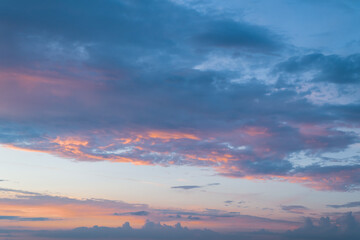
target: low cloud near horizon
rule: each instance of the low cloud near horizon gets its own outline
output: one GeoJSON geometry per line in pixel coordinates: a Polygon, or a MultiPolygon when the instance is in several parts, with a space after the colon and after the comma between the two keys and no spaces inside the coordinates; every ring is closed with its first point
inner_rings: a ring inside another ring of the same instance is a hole
{"type": "Polygon", "coordinates": [[[275,240],[275,239],[290,240],[294,239],[301,240],[317,240],[321,239],[342,240],[342,239],[353,240],[359,239],[360,236],[359,223],[350,212],[332,221],[327,217],[323,217],[318,220],[318,224],[314,224],[310,218],[305,219],[304,225],[296,229],[283,232],[275,232],[264,230],[243,232],[223,233],[213,231],[206,229],[190,229],[186,227],[182,227],[180,223],[175,224],[174,226],[147,221],[141,228],[132,228],[129,222],[125,222],[121,227],[114,228],[97,226],[90,227],[81,227],[70,230],[4,230],[0,229],[0,233],[5,233],[12,237],[21,236],[25,236],[29,239],[71,239],[144,239],[151,240],[166,239],[191,240],[228,240],[243,239],[260,240],[264,239],[275,240]]]}

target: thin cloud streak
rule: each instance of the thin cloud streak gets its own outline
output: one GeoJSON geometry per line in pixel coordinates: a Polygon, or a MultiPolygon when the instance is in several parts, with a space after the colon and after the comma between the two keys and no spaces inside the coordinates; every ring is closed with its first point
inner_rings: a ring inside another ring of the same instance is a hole
{"type": "Polygon", "coordinates": [[[356,201],[358,202],[350,202],[345,204],[337,205],[327,205],[327,207],[336,208],[349,208],[360,207],[360,201],[356,201]]]}

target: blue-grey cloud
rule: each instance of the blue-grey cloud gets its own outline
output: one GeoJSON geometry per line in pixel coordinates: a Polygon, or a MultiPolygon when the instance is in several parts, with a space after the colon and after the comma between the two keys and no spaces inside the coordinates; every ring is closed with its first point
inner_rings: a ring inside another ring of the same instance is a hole
{"type": "Polygon", "coordinates": [[[192,220],[201,220],[201,218],[199,217],[194,217],[190,215],[190,216],[187,217],[187,219],[192,220]]]}
{"type": "Polygon", "coordinates": [[[224,240],[247,239],[258,240],[267,239],[271,240],[286,239],[290,240],[294,239],[301,240],[314,240],[325,239],[338,240],[345,239],[354,240],[360,238],[359,223],[350,212],[332,221],[327,216],[320,219],[318,224],[314,224],[312,219],[306,218],[303,226],[297,229],[284,232],[273,232],[265,229],[253,232],[244,232],[222,233],[217,232],[206,229],[191,229],[184,227],[179,223],[173,226],[147,221],[142,228],[132,228],[128,222],[125,223],[120,227],[115,228],[94,226],[95,227],[82,227],[69,230],[20,230],[0,229],[1,233],[8,234],[8,239],[12,240],[19,236],[26,236],[27,239],[36,239],[40,238],[65,240],[66,239],[147,239],[151,240],[168,239],[179,239],[183,240],[200,239],[224,240]]]}
{"type": "Polygon", "coordinates": [[[137,211],[135,212],[131,212],[119,213],[115,213],[112,215],[119,216],[125,216],[129,215],[134,216],[147,216],[151,213],[147,211],[137,211]]]}
{"type": "Polygon", "coordinates": [[[227,48],[243,48],[252,49],[256,51],[264,51],[273,50],[281,47],[281,44],[279,36],[265,28],[248,24],[240,23],[242,24],[232,21],[215,21],[208,24],[208,26],[204,31],[195,38],[200,44],[204,44],[212,46],[227,48]]]}
{"type": "Polygon", "coordinates": [[[82,227],[67,231],[44,231],[33,234],[38,237],[54,238],[63,239],[80,239],[84,238],[89,239],[104,239],[104,237],[108,239],[167,239],[171,236],[171,239],[219,239],[220,234],[209,230],[192,230],[177,224],[174,226],[163,225],[159,223],[155,223],[148,220],[143,227],[139,229],[132,228],[129,223],[125,223],[122,227],[115,228],[101,227],[95,226],[91,228],[82,227]]]}
{"type": "Polygon", "coordinates": [[[223,219],[232,218],[242,220],[249,222],[255,222],[261,224],[275,223],[289,225],[296,225],[299,223],[297,222],[288,220],[276,219],[254,216],[250,215],[242,214],[239,212],[233,212],[216,209],[207,209],[203,211],[185,211],[181,210],[163,209],[156,210],[164,214],[168,214],[172,218],[180,218],[184,217],[188,218],[189,216],[194,217],[198,217],[202,219],[218,219],[225,218],[223,219]]]}
{"type": "Polygon", "coordinates": [[[304,206],[300,205],[283,205],[282,204],[281,209],[288,212],[293,213],[303,214],[304,212],[305,211],[309,209],[304,206]]]}
{"type": "Polygon", "coordinates": [[[192,189],[201,188],[204,186],[192,185],[184,185],[182,186],[173,186],[170,188],[177,189],[189,190],[192,189]]]}
{"type": "Polygon", "coordinates": [[[219,183],[212,183],[208,184],[208,186],[216,186],[221,184],[219,183]]]}
{"type": "Polygon", "coordinates": [[[337,55],[326,55],[319,53],[308,54],[308,55],[293,57],[282,63],[277,66],[277,71],[289,73],[294,74],[303,74],[311,71],[315,72],[313,79],[313,81],[330,82],[340,84],[356,84],[360,83],[360,54],[355,54],[348,56],[344,57],[337,55]]]}
{"type": "MultiPolygon", "coordinates": [[[[10,198],[0,198],[0,204],[6,205],[37,208],[46,205],[61,209],[64,208],[68,211],[76,213],[78,208],[82,209],[85,207],[89,207],[88,215],[93,214],[91,209],[95,209],[96,215],[102,214],[109,217],[109,209],[112,209],[112,215],[116,220],[118,215],[122,219],[126,216],[134,216],[143,219],[148,219],[154,221],[160,221],[164,222],[173,221],[175,219],[184,223],[191,221],[196,221],[209,222],[222,220],[223,221],[229,220],[234,221],[245,221],[249,224],[256,226],[259,224],[276,224],[282,226],[299,226],[298,222],[291,221],[284,219],[275,219],[250,215],[240,214],[239,212],[227,211],[216,209],[207,209],[194,211],[183,209],[160,209],[152,208],[144,204],[133,204],[120,201],[101,199],[77,199],[65,197],[45,195],[40,193],[9,189],[0,189],[1,192],[5,193],[9,192],[16,193],[16,197],[10,198]]],[[[6,216],[1,216],[0,220],[7,221],[42,221],[63,220],[59,218],[54,219],[52,218],[36,217],[6,216]]],[[[71,220],[71,217],[65,217],[64,220],[71,220]]]]}
{"type": "Polygon", "coordinates": [[[220,183],[209,183],[211,184],[203,185],[189,185],[173,186],[170,188],[174,189],[178,189],[189,190],[194,189],[203,188],[207,187],[220,185],[220,183]]]}
{"type": "Polygon", "coordinates": [[[311,89],[305,90],[302,76],[311,75],[311,83],[332,83],[337,91],[346,96],[349,89],[343,89],[344,85],[358,83],[359,56],[355,53],[348,56],[328,55],[321,53],[300,55],[296,46],[289,47],[285,37],[263,26],[256,25],[241,19],[233,20],[226,15],[212,16],[178,5],[171,1],[117,1],[113,0],[45,1],[5,0],[0,2],[0,56],[0,143],[14,147],[46,152],[83,161],[95,161],[104,160],[164,165],[211,166],[223,176],[291,180],[317,189],[343,191],[359,189],[359,164],[346,162],[333,168],[321,163],[327,162],[321,154],[344,151],[353,144],[359,142],[359,136],[341,127],[359,128],[360,106],[356,97],[334,104],[320,93],[321,105],[308,99],[316,95],[311,89]],[[222,70],[215,67],[200,68],[196,66],[207,64],[211,58],[221,62],[223,58],[241,65],[250,64],[249,71],[259,74],[253,76],[244,70],[229,69],[226,63],[222,70]],[[297,168],[289,158],[299,153],[318,158],[321,164],[297,168]],[[266,78],[277,78],[273,83],[266,78]]]}
{"type": "Polygon", "coordinates": [[[307,239],[311,240],[320,239],[345,239],[354,240],[360,238],[359,224],[352,214],[351,212],[341,217],[337,218],[335,222],[331,222],[330,217],[322,217],[320,220],[318,225],[315,225],[311,219],[307,218],[303,227],[292,231],[288,231],[285,235],[288,239],[307,239]]]}
{"type": "Polygon", "coordinates": [[[345,204],[335,205],[327,205],[327,207],[336,208],[349,208],[360,207],[360,201],[355,201],[357,202],[350,202],[345,204]]]}
{"type": "Polygon", "coordinates": [[[19,221],[48,221],[61,220],[59,219],[43,217],[26,217],[14,216],[10,216],[6,215],[4,216],[0,216],[0,220],[4,220],[19,221]]]}

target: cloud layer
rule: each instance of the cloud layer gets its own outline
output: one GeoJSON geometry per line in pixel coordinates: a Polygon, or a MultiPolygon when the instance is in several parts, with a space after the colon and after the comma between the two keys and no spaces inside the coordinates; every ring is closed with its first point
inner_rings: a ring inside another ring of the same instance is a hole
{"type": "Polygon", "coordinates": [[[0,188],[0,226],[14,226],[22,228],[27,227],[35,227],[39,229],[70,229],[76,226],[92,226],[100,223],[109,227],[116,227],[129,220],[136,227],[140,227],[145,221],[160,222],[168,224],[182,223],[185,226],[192,226],[192,224],[199,226],[210,226],[216,229],[227,229],[231,228],[242,229],[258,229],[260,225],[266,225],[270,229],[287,229],[298,226],[300,222],[284,219],[280,219],[251,215],[242,214],[238,212],[229,211],[217,209],[191,208],[156,208],[145,204],[103,199],[79,199],[68,197],[44,194],[13,189],[0,188]]]}
{"type": "Polygon", "coordinates": [[[332,222],[328,217],[322,217],[317,225],[314,225],[312,220],[308,218],[305,222],[303,227],[285,232],[280,233],[263,230],[254,232],[220,233],[205,229],[191,229],[182,226],[178,223],[173,226],[148,221],[140,228],[132,228],[128,222],[124,223],[121,227],[114,228],[94,226],[89,228],[85,227],[76,228],[71,230],[42,230],[38,231],[0,230],[0,233],[6,233],[8,238],[12,240],[19,236],[24,236],[28,239],[106,239],[147,239],[151,240],[166,239],[177,239],[181,240],[190,239],[206,239],[221,240],[250,239],[254,240],[267,239],[271,240],[279,239],[288,240],[295,239],[302,240],[329,239],[336,240],[345,239],[354,240],[360,238],[359,223],[350,212],[332,222]]]}
{"type": "Polygon", "coordinates": [[[220,15],[216,17],[204,14],[169,1],[83,1],[6,0],[0,2],[0,52],[0,137],[0,142],[6,146],[18,149],[45,152],[82,161],[111,161],[144,164],[210,166],[223,176],[253,179],[272,179],[300,183],[319,190],[349,191],[358,189],[360,182],[360,162],[357,154],[349,161],[323,155],[345,151],[359,143],[359,129],[360,111],[358,86],[360,57],[355,53],[349,56],[327,55],[318,51],[304,51],[286,42],[286,37],[262,26],[220,15]],[[294,160],[302,158],[317,160],[309,164],[296,164],[294,160]]]}

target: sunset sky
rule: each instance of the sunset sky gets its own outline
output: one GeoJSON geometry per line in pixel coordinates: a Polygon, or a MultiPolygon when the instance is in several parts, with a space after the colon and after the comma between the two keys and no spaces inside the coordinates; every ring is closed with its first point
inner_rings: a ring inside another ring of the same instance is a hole
{"type": "Polygon", "coordinates": [[[0,240],[70,240],[87,239],[154,240],[263,240],[360,239],[360,1],[354,0],[29,0],[0,0],[0,240]]]}

